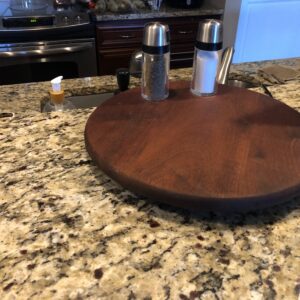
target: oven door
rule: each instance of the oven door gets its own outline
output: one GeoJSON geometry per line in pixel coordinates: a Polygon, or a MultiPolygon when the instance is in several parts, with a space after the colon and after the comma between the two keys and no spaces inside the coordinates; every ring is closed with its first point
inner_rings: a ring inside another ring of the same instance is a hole
{"type": "Polygon", "coordinates": [[[65,78],[72,78],[92,76],[97,76],[97,66],[95,44],[95,39],[89,38],[87,39],[80,39],[36,42],[9,44],[0,44],[0,84],[8,84],[32,82],[45,81],[49,80],[61,74],[65,78]]]}

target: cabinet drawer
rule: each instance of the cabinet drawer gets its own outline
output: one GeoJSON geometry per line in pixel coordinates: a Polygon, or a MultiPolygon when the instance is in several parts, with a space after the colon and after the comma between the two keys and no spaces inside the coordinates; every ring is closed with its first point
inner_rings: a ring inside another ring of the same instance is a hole
{"type": "Polygon", "coordinates": [[[176,68],[191,67],[193,63],[194,50],[194,46],[193,43],[189,43],[191,44],[181,44],[173,45],[171,53],[171,68],[176,68]]]}
{"type": "Polygon", "coordinates": [[[194,43],[194,42],[196,38],[198,27],[198,23],[193,23],[189,24],[184,24],[184,26],[176,24],[177,25],[170,25],[170,35],[171,43],[175,43],[173,42],[179,43],[183,43],[190,42],[194,43]]]}
{"type": "Polygon", "coordinates": [[[134,44],[140,46],[142,42],[143,32],[143,27],[137,28],[99,28],[98,26],[97,30],[97,34],[98,44],[101,47],[128,47],[129,43],[130,45],[134,44]]]}

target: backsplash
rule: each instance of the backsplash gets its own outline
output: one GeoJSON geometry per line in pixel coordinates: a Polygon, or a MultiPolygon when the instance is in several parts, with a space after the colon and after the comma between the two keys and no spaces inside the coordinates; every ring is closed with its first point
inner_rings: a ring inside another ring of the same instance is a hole
{"type": "Polygon", "coordinates": [[[107,12],[120,13],[133,12],[145,9],[148,7],[148,1],[144,0],[98,0],[96,4],[96,11],[99,12],[107,12]]]}
{"type": "MultiPolygon", "coordinates": [[[[156,0],[91,0],[96,2],[95,7],[95,12],[100,16],[107,13],[112,14],[142,13],[154,13],[158,14],[158,12],[152,9],[155,4],[156,0]]],[[[161,7],[159,11],[161,13],[171,12],[176,14],[181,13],[189,14],[189,10],[191,12],[197,10],[197,15],[201,11],[209,10],[210,11],[218,9],[223,11],[225,4],[225,0],[203,0],[202,4],[198,8],[190,9],[186,9],[172,8],[168,5],[168,1],[164,0],[160,0],[161,7]]]]}

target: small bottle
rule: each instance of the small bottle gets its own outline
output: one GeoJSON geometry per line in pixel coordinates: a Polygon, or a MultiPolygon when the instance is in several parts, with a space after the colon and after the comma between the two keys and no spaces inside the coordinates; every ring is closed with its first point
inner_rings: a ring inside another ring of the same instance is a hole
{"type": "Polygon", "coordinates": [[[198,96],[210,96],[216,94],[217,90],[217,78],[219,67],[220,59],[222,51],[222,33],[223,29],[222,22],[218,20],[209,19],[199,23],[197,37],[195,45],[195,49],[193,67],[193,71],[191,87],[191,92],[198,96]]]}
{"type": "Polygon", "coordinates": [[[154,22],[146,25],[144,31],[143,44],[142,48],[143,52],[142,71],[142,97],[147,100],[157,101],[165,99],[169,96],[169,80],[170,58],[169,29],[169,27],[158,22],[154,22]]]}
{"type": "Polygon", "coordinates": [[[75,107],[70,101],[66,100],[65,99],[64,92],[61,88],[61,82],[63,78],[63,76],[59,76],[51,80],[52,90],[51,92],[50,90],[50,101],[46,103],[43,112],[59,111],[63,111],[73,109],[75,109],[75,107]]]}

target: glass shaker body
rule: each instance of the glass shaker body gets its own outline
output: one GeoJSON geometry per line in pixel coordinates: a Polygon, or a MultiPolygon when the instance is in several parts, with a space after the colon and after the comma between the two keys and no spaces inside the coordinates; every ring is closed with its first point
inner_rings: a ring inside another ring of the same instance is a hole
{"type": "Polygon", "coordinates": [[[191,88],[192,93],[198,96],[209,96],[213,95],[217,93],[217,77],[219,69],[220,61],[222,50],[216,51],[211,51],[201,50],[195,47],[194,55],[193,70],[191,88]]]}
{"type": "Polygon", "coordinates": [[[143,52],[142,77],[142,97],[147,100],[153,101],[157,101],[165,99],[169,96],[169,80],[170,58],[170,52],[159,54],[151,54],[143,52]]]}

